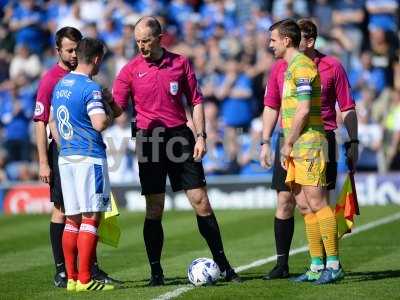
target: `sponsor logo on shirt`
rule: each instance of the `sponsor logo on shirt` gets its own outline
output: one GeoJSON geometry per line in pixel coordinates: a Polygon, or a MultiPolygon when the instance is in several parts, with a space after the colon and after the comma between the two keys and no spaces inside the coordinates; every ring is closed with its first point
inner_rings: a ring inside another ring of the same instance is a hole
{"type": "Polygon", "coordinates": [[[94,100],[100,100],[102,99],[102,95],[101,91],[95,90],[92,92],[92,96],[94,100]]]}
{"type": "Polygon", "coordinates": [[[172,82],[170,82],[170,93],[173,95],[177,95],[179,89],[179,85],[178,82],[174,81],[172,82]]]}
{"type": "Polygon", "coordinates": [[[44,106],[43,103],[39,102],[37,102],[35,108],[34,114],[35,116],[39,116],[43,114],[44,110],[44,106]]]}
{"type": "Polygon", "coordinates": [[[148,72],[138,72],[138,77],[140,78],[144,77],[147,73],[148,72]]]}

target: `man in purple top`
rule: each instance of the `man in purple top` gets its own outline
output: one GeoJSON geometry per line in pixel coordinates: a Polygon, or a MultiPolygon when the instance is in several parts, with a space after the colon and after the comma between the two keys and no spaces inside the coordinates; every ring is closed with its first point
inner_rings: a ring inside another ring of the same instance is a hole
{"type": "Polygon", "coordinates": [[[135,25],[135,37],[140,53],[122,68],[114,83],[113,94],[115,101],[125,110],[131,98],[137,114],[137,134],[136,147],[139,160],[139,174],[142,192],[146,199],[146,215],[144,223],[143,234],[147,253],[151,269],[150,286],[164,285],[164,276],[160,261],[164,235],[161,221],[164,209],[166,177],[168,175],[173,191],[184,190],[196,213],[199,231],[206,241],[212,253],[213,257],[227,281],[241,281],[230,265],[224,253],[222,241],[217,221],[210,204],[207,193],[204,172],[201,160],[206,152],[206,137],[204,119],[203,98],[193,69],[187,58],[170,52],[161,47],[160,42],[162,37],[160,24],[155,17],[143,17],[135,25]],[[196,140],[191,130],[186,125],[187,120],[182,100],[184,95],[188,103],[193,106],[193,121],[196,132],[196,140]]]}
{"type": "MultiPolygon", "coordinates": [[[[50,237],[56,270],[56,274],[54,278],[54,283],[56,287],[66,287],[67,281],[65,274],[65,266],[62,245],[62,237],[65,224],[64,205],[58,163],[58,151],[56,142],[53,138],[49,146],[48,141],[46,127],[49,121],[50,109],[53,90],[58,81],[76,67],[77,63],[77,59],[75,51],[78,43],[82,38],[81,32],[73,27],[62,27],[56,34],[56,44],[59,60],[42,78],[39,84],[34,115],[38,155],[39,161],[39,177],[41,181],[50,185],[50,199],[54,204],[50,225],[50,237]]],[[[111,278],[97,266],[97,260],[92,267],[92,277],[99,281],[107,283],[116,283],[120,282],[111,278]]]]}
{"type": "MultiPolygon", "coordinates": [[[[341,111],[344,123],[350,138],[349,147],[346,154],[354,166],[357,161],[358,155],[357,124],[357,118],[355,110],[355,103],[351,95],[351,89],[345,72],[339,61],[334,57],[325,55],[314,49],[317,33],[317,26],[309,20],[303,19],[298,21],[302,35],[300,50],[313,60],[317,66],[320,76],[322,88],[321,99],[321,112],[329,147],[328,151],[329,159],[327,166],[327,181],[329,190],[334,190],[337,174],[336,149],[336,141],[334,131],[337,127],[336,120],[336,101],[341,111]]],[[[263,279],[285,278],[289,276],[288,260],[289,252],[294,230],[294,216],[295,200],[285,182],[286,172],[282,167],[280,161],[280,140],[283,136],[280,134],[275,153],[274,168],[271,188],[276,190],[278,199],[274,225],[277,256],[277,264],[263,279]]],[[[266,92],[264,98],[263,127],[263,134],[260,162],[263,167],[272,167],[272,153],[270,147],[270,138],[278,119],[281,103],[281,97],[283,89],[284,75],[288,64],[283,60],[279,60],[273,65],[268,79],[266,92]]],[[[307,208],[299,208],[302,214],[308,213],[307,208]]]]}

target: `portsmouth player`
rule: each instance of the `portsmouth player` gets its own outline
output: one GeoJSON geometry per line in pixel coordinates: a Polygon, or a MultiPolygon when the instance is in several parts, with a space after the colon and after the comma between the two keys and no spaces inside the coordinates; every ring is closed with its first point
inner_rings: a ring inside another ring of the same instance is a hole
{"type": "MultiPolygon", "coordinates": [[[[337,127],[336,118],[336,103],[337,103],[350,139],[351,145],[346,156],[355,164],[358,156],[357,125],[357,119],[355,109],[355,103],[351,95],[351,89],[344,69],[336,58],[322,54],[314,48],[317,36],[317,27],[311,20],[302,19],[297,22],[301,30],[302,38],[300,44],[300,50],[315,62],[317,66],[321,82],[321,111],[328,144],[328,153],[329,161],[327,165],[327,190],[334,190],[337,174],[336,151],[337,145],[334,131],[337,127]]],[[[285,183],[286,171],[281,167],[279,154],[281,149],[278,141],[275,153],[274,170],[272,184],[272,188],[276,190],[278,194],[277,208],[274,223],[277,258],[277,264],[263,279],[285,278],[289,276],[288,260],[289,252],[294,230],[294,216],[295,201],[288,187],[285,183]]],[[[264,140],[260,159],[263,166],[268,166],[271,162],[271,152],[269,140],[277,121],[281,105],[281,97],[283,89],[284,75],[288,65],[284,59],[279,59],[273,66],[270,72],[264,102],[264,140]]],[[[321,246],[313,250],[313,257],[323,256],[321,246]]],[[[283,137],[281,133],[279,140],[283,137]]]]}
{"type": "MultiPolygon", "coordinates": [[[[41,181],[50,185],[50,199],[54,205],[51,218],[50,227],[50,238],[56,270],[54,278],[54,285],[57,287],[65,288],[67,283],[65,272],[65,266],[62,248],[62,236],[64,229],[65,221],[62,192],[58,166],[58,151],[56,143],[53,138],[49,146],[48,141],[46,128],[49,120],[50,107],[53,90],[58,81],[76,67],[77,63],[77,59],[75,51],[78,43],[82,38],[80,31],[72,27],[64,27],[57,31],[55,40],[56,48],[59,58],[58,63],[53,66],[41,79],[37,93],[36,106],[34,116],[39,164],[39,177],[41,181]]],[[[102,270],[97,265],[96,259],[92,267],[92,274],[97,280],[105,282],[120,282],[110,277],[102,270]]]]}
{"type": "Polygon", "coordinates": [[[344,274],[339,261],[338,250],[337,225],[334,213],[328,204],[328,198],[326,176],[326,170],[328,158],[328,147],[321,115],[321,85],[317,67],[311,59],[298,51],[301,38],[301,30],[295,21],[288,19],[273,24],[270,28],[271,35],[269,47],[273,50],[275,57],[284,59],[288,65],[284,75],[282,99],[282,125],[284,136],[284,140],[280,153],[281,166],[288,172],[285,181],[293,194],[297,204],[304,216],[307,227],[306,231],[312,260],[310,270],[295,280],[302,281],[314,281],[318,284],[330,283],[342,278],[344,274]],[[327,256],[326,268],[323,269],[322,257],[313,257],[313,249],[322,242],[327,256]]]}
{"type": "MultiPolygon", "coordinates": [[[[106,115],[100,86],[90,78],[98,72],[104,53],[104,45],[96,39],[84,38],[78,44],[76,51],[78,62],[76,69],[61,79],[57,84],[53,93],[51,110],[57,130],[54,134],[59,136],[55,138],[60,142],[59,167],[66,219],[62,242],[68,279],[67,290],[72,291],[112,290],[114,286],[107,283],[103,283],[93,280],[91,273],[92,262],[95,257],[97,241],[97,229],[99,224],[100,212],[111,210],[110,195],[110,187],[105,148],[101,133],[110,124],[110,118],[106,115]]],[[[115,117],[122,112],[109,96],[110,106],[115,117]]]]}

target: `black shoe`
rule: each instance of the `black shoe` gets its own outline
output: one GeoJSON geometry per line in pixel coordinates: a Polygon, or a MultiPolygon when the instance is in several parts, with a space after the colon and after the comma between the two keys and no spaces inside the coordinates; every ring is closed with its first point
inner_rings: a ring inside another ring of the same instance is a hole
{"type": "Polygon", "coordinates": [[[165,284],[164,281],[164,275],[162,274],[152,274],[149,283],[146,285],[152,287],[158,286],[161,286],[165,284]]]}
{"type": "Polygon", "coordinates": [[[287,265],[285,266],[276,265],[270,272],[263,277],[264,280],[281,279],[290,277],[289,276],[289,269],[287,265]]]}
{"type": "Polygon", "coordinates": [[[55,287],[64,288],[68,287],[67,286],[67,282],[66,273],[63,271],[59,272],[57,272],[54,277],[54,283],[55,287]]]}
{"type": "Polygon", "coordinates": [[[228,282],[234,282],[238,283],[242,282],[242,280],[239,276],[234,270],[235,269],[231,268],[223,272],[222,273],[225,281],[228,282]]]}
{"type": "Polygon", "coordinates": [[[107,273],[102,270],[96,265],[93,267],[92,268],[92,273],[91,275],[93,280],[94,280],[103,284],[109,284],[120,285],[124,283],[124,282],[110,277],[107,273]]]}

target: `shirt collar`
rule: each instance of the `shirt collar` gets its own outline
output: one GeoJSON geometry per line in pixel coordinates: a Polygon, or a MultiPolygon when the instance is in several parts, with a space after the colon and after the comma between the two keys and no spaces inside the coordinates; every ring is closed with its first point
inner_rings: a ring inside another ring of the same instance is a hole
{"type": "Polygon", "coordinates": [[[316,55],[313,60],[316,65],[318,65],[323,57],[324,57],[326,56],[317,50],[315,50],[316,54],[316,55]]]}
{"type": "Polygon", "coordinates": [[[73,71],[69,72],[72,74],[85,76],[88,77],[89,77],[87,74],[79,72],[73,71]]]}
{"type": "Polygon", "coordinates": [[[163,54],[161,58],[160,59],[160,63],[157,64],[157,63],[150,61],[150,62],[145,59],[139,54],[140,56],[141,61],[142,61],[147,64],[151,66],[155,66],[159,68],[166,66],[170,64],[171,58],[170,54],[165,48],[161,48],[163,49],[163,54]]]}

